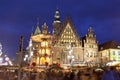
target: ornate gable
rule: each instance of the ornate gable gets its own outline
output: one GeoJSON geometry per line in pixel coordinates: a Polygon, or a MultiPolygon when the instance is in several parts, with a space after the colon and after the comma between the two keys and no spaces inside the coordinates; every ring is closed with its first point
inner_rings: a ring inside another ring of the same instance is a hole
{"type": "Polygon", "coordinates": [[[81,45],[81,44],[78,36],[71,21],[70,18],[67,18],[63,26],[63,30],[62,28],[59,38],[58,36],[57,44],[55,45],[60,46],[66,46],[66,44],[71,43],[71,46],[76,47],[82,46],[81,45]]]}

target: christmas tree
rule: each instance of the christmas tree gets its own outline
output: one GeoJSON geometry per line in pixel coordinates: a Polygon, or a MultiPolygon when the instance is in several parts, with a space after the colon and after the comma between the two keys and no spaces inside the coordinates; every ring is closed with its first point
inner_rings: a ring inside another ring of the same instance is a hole
{"type": "Polygon", "coordinates": [[[7,65],[13,66],[11,65],[13,65],[10,59],[7,55],[3,55],[2,50],[2,44],[0,42],[0,66],[7,65]]]}

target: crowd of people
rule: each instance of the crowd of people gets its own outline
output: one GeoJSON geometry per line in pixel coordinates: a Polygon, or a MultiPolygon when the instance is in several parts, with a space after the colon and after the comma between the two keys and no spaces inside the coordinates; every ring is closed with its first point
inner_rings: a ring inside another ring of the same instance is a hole
{"type": "MultiPolygon", "coordinates": [[[[22,72],[21,79],[22,80],[120,80],[120,72],[115,69],[115,67],[108,67],[104,68],[100,70],[96,71],[95,68],[78,69],[67,70],[61,69],[54,69],[54,68],[50,70],[45,70],[44,72],[44,70],[40,72],[30,72],[26,71],[22,72]]],[[[8,74],[6,73],[4,73],[4,79],[0,79],[1,80],[18,80],[17,77],[17,73],[11,74],[10,73],[8,77],[8,74]],[[11,78],[10,79],[10,75],[13,77],[11,78]]]]}
{"type": "Polygon", "coordinates": [[[54,69],[38,72],[22,72],[24,73],[22,79],[23,80],[99,80],[102,78],[100,77],[102,74],[102,72],[95,72],[94,69],[90,68],[86,69],[82,69],[76,70],[78,69],[74,70],[58,70],[54,69]]]}
{"type": "Polygon", "coordinates": [[[73,70],[66,70],[68,71],[64,70],[55,70],[55,69],[43,71],[29,74],[27,74],[25,79],[22,80],[120,80],[120,72],[119,72],[114,68],[116,67],[106,67],[108,68],[104,68],[98,71],[95,71],[95,68],[80,69],[78,70],[79,69],[73,70]],[[27,77],[30,76],[29,78],[27,77]]]}
{"type": "Polygon", "coordinates": [[[102,79],[100,80],[120,80],[120,72],[116,70],[116,68],[112,66],[113,67],[110,67],[106,69],[105,70],[102,76],[102,79]]]}

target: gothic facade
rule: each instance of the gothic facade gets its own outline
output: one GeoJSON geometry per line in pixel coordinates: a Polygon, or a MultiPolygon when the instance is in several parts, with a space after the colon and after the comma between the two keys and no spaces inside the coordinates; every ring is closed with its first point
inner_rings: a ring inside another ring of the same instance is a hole
{"type": "Polygon", "coordinates": [[[97,63],[98,61],[98,44],[96,38],[95,34],[94,36],[94,32],[91,26],[88,30],[88,34],[87,32],[86,36],[82,37],[78,36],[78,35],[74,28],[75,28],[71,21],[70,17],[67,17],[63,24],[61,23],[60,19],[60,15],[59,10],[56,10],[55,14],[55,18],[53,24],[53,50],[52,50],[55,55],[54,56],[54,61],[57,61],[61,63],[61,64],[68,63],[69,63],[69,58],[68,60],[69,53],[69,49],[67,49],[67,45],[68,47],[69,43],[72,48],[72,54],[74,57],[74,62],[86,62],[97,63]]]}
{"type": "MultiPolygon", "coordinates": [[[[87,33],[86,36],[82,37],[80,37],[77,33],[74,28],[75,28],[70,17],[67,17],[63,23],[62,24],[60,18],[60,14],[59,10],[56,10],[53,23],[53,30],[52,34],[49,34],[48,31],[48,27],[45,22],[43,26],[41,32],[38,25],[35,32],[31,37],[33,44],[34,48],[36,48],[37,52],[37,54],[32,54],[36,56],[42,54],[41,57],[41,59],[39,59],[38,63],[41,63],[45,64],[45,62],[43,63],[43,58],[49,57],[47,61],[46,59],[47,63],[50,59],[50,64],[52,63],[56,63],[65,64],[73,62],[81,62],[88,63],[86,62],[97,63],[98,61],[98,44],[96,38],[95,34],[94,36],[94,32],[91,26],[90,28],[89,28],[87,33]],[[44,41],[48,42],[45,48],[41,46],[43,41],[44,41]],[[42,34],[43,35],[45,36],[43,38],[42,34]],[[41,39],[42,36],[42,40],[41,39]],[[48,50],[48,54],[47,52],[48,50]],[[43,49],[45,50],[42,50],[43,49]]],[[[37,59],[37,58],[38,57],[34,58],[37,59]]]]}

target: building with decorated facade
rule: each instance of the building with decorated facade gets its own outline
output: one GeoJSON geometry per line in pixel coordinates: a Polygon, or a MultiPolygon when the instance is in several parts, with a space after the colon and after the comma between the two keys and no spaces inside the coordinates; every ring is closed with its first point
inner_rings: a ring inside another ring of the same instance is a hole
{"type": "Polygon", "coordinates": [[[48,65],[52,64],[52,58],[51,51],[52,35],[50,35],[50,33],[48,31],[48,27],[46,23],[45,22],[42,26],[42,30],[40,30],[39,25],[39,21],[38,24],[37,24],[35,32],[31,35],[29,44],[28,49],[27,47],[28,53],[29,63],[31,64],[36,63],[34,64],[38,66],[39,65],[43,66],[41,65],[48,65]]]}
{"type": "Polygon", "coordinates": [[[101,63],[100,61],[100,63],[104,65],[111,65],[109,66],[113,65],[111,66],[115,65],[120,64],[120,47],[118,43],[114,41],[110,41],[106,42],[102,44],[99,45],[99,54],[101,63]]]}
{"type": "Polygon", "coordinates": [[[55,12],[53,24],[53,30],[51,35],[48,30],[48,24],[47,26],[46,22],[41,26],[43,27],[39,27],[39,19],[36,26],[36,30],[33,33],[30,38],[30,40],[29,44],[27,48],[29,61],[31,64],[35,62],[37,66],[38,65],[49,65],[55,63],[59,63],[61,65],[67,64],[71,65],[85,63],[90,63],[94,65],[95,65],[99,62],[98,57],[98,44],[96,38],[96,37],[93,30],[91,26],[90,27],[88,30],[88,31],[84,37],[79,36],[77,33],[70,17],[66,17],[65,21],[62,23],[60,19],[60,14],[59,10],[56,10],[55,12]]]}

